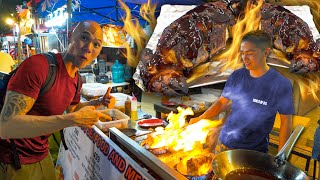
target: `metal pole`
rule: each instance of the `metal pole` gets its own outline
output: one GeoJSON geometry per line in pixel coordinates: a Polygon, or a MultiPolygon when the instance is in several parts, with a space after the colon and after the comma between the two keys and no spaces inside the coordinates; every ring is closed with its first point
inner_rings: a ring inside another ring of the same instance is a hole
{"type": "Polygon", "coordinates": [[[72,24],[72,0],[67,0],[67,11],[68,15],[67,24],[67,44],[69,43],[68,34],[70,30],[71,32],[72,24]]]}
{"type": "Polygon", "coordinates": [[[39,20],[36,8],[36,4],[35,1],[32,1],[33,5],[32,3],[32,14],[34,18],[34,24],[33,28],[34,26],[33,38],[33,42],[35,50],[36,55],[37,54],[41,52],[39,48],[39,39],[38,32],[39,34],[38,27],[39,29],[38,23],[39,25],[39,20]]]}
{"type": "Polygon", "coordinates": [[[18,19],[18,41],[17,39],[18,45],[17,44],[18,50],[18,63],[19,65],[22,61],[22,55],[21,57],[22,50],[21,41],[20,34],[21,36],[20,31],[20,16],[18,19]]]}
{"type": "Polygon", "coordinates": [[[14,59],[17,60],[17,56],[16,49],[17,48],[15,39],[16,37],[15,33],[16,34],[15,28],[16,30],[16,22],[13,26],[13,37],[14,51],[14,59]]]}

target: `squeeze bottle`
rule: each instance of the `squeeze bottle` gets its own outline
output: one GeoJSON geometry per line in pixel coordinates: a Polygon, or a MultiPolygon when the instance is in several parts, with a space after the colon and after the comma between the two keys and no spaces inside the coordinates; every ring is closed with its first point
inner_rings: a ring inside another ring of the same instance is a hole
{"type": "Polygon", "coordinates": [[[133,96],[131,100],[131,120],[138,120],[137,104],[137,99],[132,92],[132,96],[133,96]]]}
{"type": "Polygon", "coordinates": [[[125,102],[125,114],[129,116],[130,118],[131,116],[131,101],[129,97],[128,96],[125,102]]]}

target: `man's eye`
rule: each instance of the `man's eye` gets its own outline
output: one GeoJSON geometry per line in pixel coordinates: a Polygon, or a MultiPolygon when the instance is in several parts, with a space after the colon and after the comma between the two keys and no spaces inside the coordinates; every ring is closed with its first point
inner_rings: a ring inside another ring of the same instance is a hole
{"type": "Polygon", "coordinates": [[[85,36],[81,36],[81,39],[86,41],[87,40],[89,39],[85,36]]]}
{"type": "Polygon", "coordinates": [[[98,48],[102,45],[99,43],[94,43],[94,47],[97,48],[98,48]]]}

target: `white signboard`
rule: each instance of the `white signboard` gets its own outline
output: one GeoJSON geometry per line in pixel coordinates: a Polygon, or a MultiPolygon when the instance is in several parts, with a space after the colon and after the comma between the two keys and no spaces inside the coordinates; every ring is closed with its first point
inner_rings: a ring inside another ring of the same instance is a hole
{"type": "Polygon", "coordinates": [[[74,180],[115,180],[122,179],[135,180],[154,179],[145,169],[139,168],[140,166],[129,156],[105,135],[104,133],[94,126],[93,128],[68,127],[64,130],[64,134],[68,150],[65,150],[61,142],[56,168],[56,172],[59,179],[74,180]]]}

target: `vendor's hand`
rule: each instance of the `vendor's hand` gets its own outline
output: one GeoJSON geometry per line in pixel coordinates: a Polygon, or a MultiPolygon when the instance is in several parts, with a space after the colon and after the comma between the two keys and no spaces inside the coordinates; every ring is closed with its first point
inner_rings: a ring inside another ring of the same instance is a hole
{"type": "MultiPolygon", "coordinates": [[[[101,109],[97,110],[97,111],[106,115],[110,116],[112,121],[116,119],[116,114],[111,111],[113,110],[107,109],[101,109]]],[[[109,119],[108,120],[109,122],[109,119]]]]}
{"type": "Polygon", "coordinates": [[[108,98],[106,98],[104,103],[107,105],[108,109],[113,109],[115,106],[116,101],[115,97],[114,97],[110,95],[108,98]]]}
{"type": "Polygon", "coordinates": [[[112,119],[112,118],[104,113],[101,112],[96,110],[94,106],[85,106],[76,112],[76,117],[74,120],[74,121],[76,124],[77,125],[91,128],[93,124],[94,125],[100,118],[100,121],[111,121],[112,119]]]}
{"type": "Polygon", "coordinates": [[[189,124],[193,124],[201,120],[202,119],[204,118],[198,117],[194,118],[191,118],[189,122],[189,124]]]}
{"type": "Polygon", "coordinates": [[[111,96],[110,93],[112,88],[110,87],[109,87],[106,93],[101,100],[102,101],[101,103],[106,106],[109,108],[107,109],[111,109],[115,107],[116,100],[115,97],[111,96]]]}

